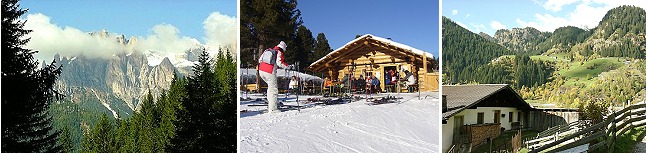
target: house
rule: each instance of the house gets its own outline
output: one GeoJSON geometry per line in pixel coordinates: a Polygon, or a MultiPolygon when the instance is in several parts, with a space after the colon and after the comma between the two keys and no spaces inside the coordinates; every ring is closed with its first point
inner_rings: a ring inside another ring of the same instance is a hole
{"type": "Polygon", "coordinates": [[[507,84],[478,84],[476,85],[449,85],[443,86],[442,92],[443,96],[442,121],[442,144],[443,152],[447,152],[451,148],[470,148],[486,142],[491,139],[498,137],[502,131],[515,129],[525,127],[528,123],[529,119],[528,114],[533,108],[526,102],[507,84]]]}
{"type": "Polygon", "coordinates": [[[351,72],[352,77],[357,78],[361,75],[365,76],[370,75],[375,76],[380,79],[381,86],[384,90],[385,84],[385,74],[390,70],[396,71],[405,70],[411,71],[416,78],[418,88],[422,91],[438,91],[439,87],[439,76],[436,70],[437,66],[433,55],[424,51],[393,41],[390,39],[383,38],[369,34],[366,34],[351,41],[311,64],[306,70],[319,73],[332,78],[340,80],[351,72]]]}

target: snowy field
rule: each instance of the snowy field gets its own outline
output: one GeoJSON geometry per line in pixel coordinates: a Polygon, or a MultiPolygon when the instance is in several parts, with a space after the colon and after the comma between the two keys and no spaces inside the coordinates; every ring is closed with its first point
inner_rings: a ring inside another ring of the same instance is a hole
{"type": "MultiPolygon", "coordinates": [[[[241,113],[240,128],[240,152],[247,152],[438,152],[440,144],[440,103],[437,92],[425,92],[419,100],[418,93],[410,93],[397,95],[393,93],[389,95],[403,97],[400,103],[392,103],[377,105],[368,105],[365,100],[343,104],[324,106],[320,105],[298,110],[290,110],[278,113],[262,113],[268,107],[251,107],[247,105],[259,102],[241,101],[240,109],[249,111],[241,113]]],[[[283,102],[288,105],[295,105],[294,94],[288,101],[294,102],[283,102]]],[[[248,95],[251,99],[264,98],[260,95],[248,95]]],[[[299,101],[315,96],[300,96],[299,101]]],[[[375,97],[388,95],[389,94],[380,94],[375,97]]],[[[247,97],[243,93],[241,97],[247,97]]],[[[286,97],[280,94],[280,98],[286,97]]]]}

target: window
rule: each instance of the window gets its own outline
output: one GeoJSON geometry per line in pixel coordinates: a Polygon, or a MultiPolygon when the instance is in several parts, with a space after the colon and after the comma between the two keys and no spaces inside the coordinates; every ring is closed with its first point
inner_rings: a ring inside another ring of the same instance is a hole
{"type": "Polygon", "coordinates": [[[499,110],[494,110],[494,123],[500,123],[500,119],[501,111],[499,110]]]}
{"type": "Polygon", "coordinates": [[[483,112],[479,112],[477,118],[477,124],[484,124],[484,113],[483,112]]]}
{"type": "Polygon", "coordinates": [[[509,112],[509,122],[513,122],[513,112],[509,112]]]}
{"type": "Polygon", "coordinates": [[[518,112],[518,116],[517,121],[520,122],[521,122],[522,114],[522,112],[518,112]]]}

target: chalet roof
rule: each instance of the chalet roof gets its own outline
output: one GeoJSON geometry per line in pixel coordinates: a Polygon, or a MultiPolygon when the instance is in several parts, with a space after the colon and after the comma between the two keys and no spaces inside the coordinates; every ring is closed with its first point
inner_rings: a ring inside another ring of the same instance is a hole
{"type": "MultiPolygon", "coordinates": [[[[419,56],[424,55],[428,58],[432,59],[435,57],[430,53],[426,52],[422,50],[417,49],[410,46],[393,41],[392,40],[376,36],[370,34],[366,34],[353,40],[333,51],[316,61],[312,63],[309,67],[311,69],[316,66],[321,65],[326,61],[329,61],[334,59],[337,57],[344,55],[349,55],[344,53],[356,51],[358,46],[365,46],[369,45],[374,46],[380,46],[386,48],[398,48],[398,50],[406,54],[417,55],[419,56]],[[367,42],[371,41],[371,43],[367,42]]],[[[358,55],[353,55],[356,56],[358,55]]]]}
{"type": "Polygon", "coordinates": [[[509,85],[505,84],[477,84],[473,85],[444,85],[442,89],[443,95],[446,95],[447,105],[448,110],[443,113],[443,121],[454,115],[481,102],[494,95],[501,92],[505,92],[514,94],[512,98],[515,102],[517,106],[521,106],[529,109],[532,107],[522,99],[509,85]]]}

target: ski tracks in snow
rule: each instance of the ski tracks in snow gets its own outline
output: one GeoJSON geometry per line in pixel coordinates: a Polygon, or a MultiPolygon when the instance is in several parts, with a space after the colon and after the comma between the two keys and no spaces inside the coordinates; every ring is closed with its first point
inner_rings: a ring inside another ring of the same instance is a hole
{"type": "Polygon", "coordinates": [[[247,152],[436,152],[440,143],[437,138],[440,133],[435,130],[439,125],[432,119],[440,119],[440,116],[433,112],[438,109],[433,103],[419,100],[415,98],[402,103],[387,104],[368,106],[361,102],[357,102],[339,105],[319,106],[299,111],[289,111],[272,114],[262,114],[241,118],[241,152],[247,152]]]}

